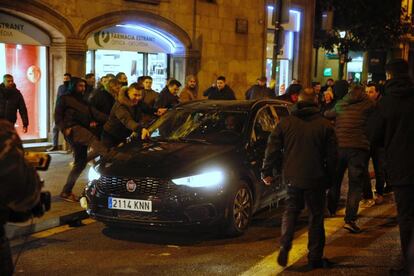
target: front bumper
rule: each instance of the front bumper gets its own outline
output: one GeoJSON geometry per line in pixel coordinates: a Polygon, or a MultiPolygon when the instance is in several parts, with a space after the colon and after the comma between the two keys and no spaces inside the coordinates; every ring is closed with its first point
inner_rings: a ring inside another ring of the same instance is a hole
{"type": "Polygon", "coordinates": [[[210,226],[219,223],[223,220],[228,198],[224,189],[220,187],[213,190],[200,188],[191,188],[183,186],[178,186],[168,181],[164,182],[159,182],[149,179],[137,181],[139,186],[135,192],[128,192],[122,188],[128,180],[124,179],[121,180],[117,179],[118,187],[119,188],[115,189],[112,181],[110,186],[103,188],[102,181],[100,180],[89,183],[86,189],[87,209],[88,214],[93,218],[101,222],[115,224],[122,226],[176,227],[198,226],[210,226]],[[108,206],[108,197],[112,197],[145,200],[150,200],[152,203],[152,212],[146,212],[111,209],[108,206]]]}

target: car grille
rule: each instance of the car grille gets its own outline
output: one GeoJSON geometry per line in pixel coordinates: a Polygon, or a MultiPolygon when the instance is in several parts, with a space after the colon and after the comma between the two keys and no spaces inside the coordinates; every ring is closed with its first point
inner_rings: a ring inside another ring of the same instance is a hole
{"type": "Polygon", "coordinates": [[[118,177],[102,176],[99,180],[97,187],[102,193],[109,195],[120,195],[124,194],[133,195],[146,196],[167,197],[173,195],[177,195],[178,188],[175,184],[170,181],[165,179],[153,178],[145,177],[147,178],[126,178],[118,177]],[[136,190],[133,192],[129,192],[126,187],[126,183],[131,180],[135,181],[136,186],[136,190]]]}

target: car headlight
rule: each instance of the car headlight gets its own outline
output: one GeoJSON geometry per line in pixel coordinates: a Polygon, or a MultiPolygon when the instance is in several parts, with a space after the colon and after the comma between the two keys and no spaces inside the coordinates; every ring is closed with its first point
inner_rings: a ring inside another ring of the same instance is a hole
{"type": "Polygon", "coordinates": [[[224,173],[221,171],[210,171],[212,172],[208,172],[192,176],[184,177],[171,180],[174,184],[179,185],[183,185],[191,187],[210,187],[215,186],[223,182],[224,178],[224,173]]]}
{"type": "Polygon", "coordinates": [[[93,166],[91,167],[90,168],[88,172],[88,178],[89,182],[90,182],[94,180],[98,180],[99,179],[101,175],[97,172],[93,166]]]}

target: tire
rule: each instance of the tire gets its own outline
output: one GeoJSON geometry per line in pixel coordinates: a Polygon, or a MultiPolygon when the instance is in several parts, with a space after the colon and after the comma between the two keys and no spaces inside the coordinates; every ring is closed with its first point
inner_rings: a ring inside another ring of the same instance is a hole
{"type": "Polygon", "coordinates": [[[225,223],[224,232],[225,236],[234,237],[242,235],[247,229],[250,223],[252,214],[253,203],[253,199],[251,190],[245,181],[240,181],[239,185],[234,189],[229,198],[228,206],[226,212],[227,215],[225,223]]]}

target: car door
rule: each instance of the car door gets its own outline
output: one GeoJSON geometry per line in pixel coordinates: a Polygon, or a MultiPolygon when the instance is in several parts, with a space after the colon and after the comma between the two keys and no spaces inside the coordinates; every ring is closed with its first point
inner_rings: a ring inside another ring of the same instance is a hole
{"type": "Polygon", "coordinates": [[[258,110],[254,119],[251,131],[248,151],[249,161],[251,168],[254,172],[258,183],[258,195],[260,195],[260,202],[259,206],[262,207],[265,205],[269,205],[271,202],[274,189],[273,185],[267,186],[262,182],[260,174],[265,152],[267,145],[267,141],[270,134],[276,126],[279,121],[275,107],[271,105],[265,105],[258,110]]]}

